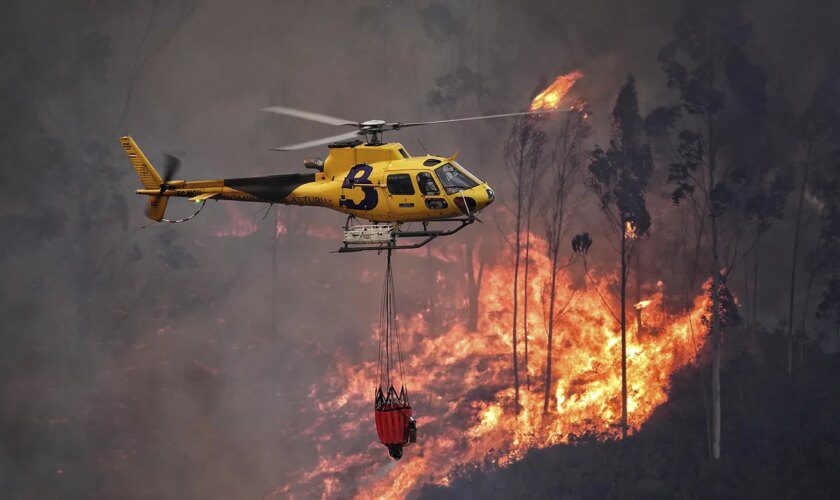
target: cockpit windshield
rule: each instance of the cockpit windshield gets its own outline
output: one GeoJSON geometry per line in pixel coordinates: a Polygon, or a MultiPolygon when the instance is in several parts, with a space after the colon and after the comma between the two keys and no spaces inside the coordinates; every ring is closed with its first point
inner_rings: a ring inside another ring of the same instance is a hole
{"type": "Polygon", "coordinates": [[[479,185],[483,183],[479,178],[474,175],[456,161],[452,161],[451,163],[459,170],[464,174],[471,179],[476,182],[476,185],[479,185]]]}
{"type": "Polygon", "coordinates": [[[463,171],[456,167],[451,163],[447,163],[434,170],[447,194],[453,194],[463,190],[472,188],[480,184],[471,174],[467,174],[463,171]]]}

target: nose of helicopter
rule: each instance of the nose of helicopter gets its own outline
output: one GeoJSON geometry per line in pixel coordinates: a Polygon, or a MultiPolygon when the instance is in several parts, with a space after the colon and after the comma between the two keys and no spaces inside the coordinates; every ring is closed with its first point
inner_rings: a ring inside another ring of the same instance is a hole
{"type": "Polygon", "coordinates": [[[495,198],[495,193],[485,182],[470,189],[458,192],[453,197],[453,201],[458,208],[466,215],[479,212],[493,202],[495,198]]]}
{"type": "Polygon", "coordinates": [[[466,191],[468,199],[467,201],[472,211],[479,212],[493,202],[495,198],[495,192],[485,183],[466,191]]]}
{"type": "Polygon", "coordinates": [[[479,199],[477,200],[478,210],[480,210],[486,207],[491,204],[494,200],[495,196],[494,192],[490,186],[486,183],[479,187],[483,189],[482,195],[478,197],[479,199]]]}

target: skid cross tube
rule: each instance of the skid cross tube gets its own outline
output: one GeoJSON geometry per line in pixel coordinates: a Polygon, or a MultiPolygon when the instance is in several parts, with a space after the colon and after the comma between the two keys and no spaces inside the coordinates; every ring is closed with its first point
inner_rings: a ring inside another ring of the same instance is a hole
{"type": "Polygon", "coordinates": [[[451,235],[459,231],[477,220],[473,215],[472,217],[441,219],[431,219],[423,222],[425,224],[431,222],[456,222],[460,224],[456,227],[448,230],[438,230],[408,231],[402,232],[395,228],[391,235],[391,241],[387,244],[382,244],[356,247],[350,246],[346,243],[338,249],[338,253],[346,253],[368,251],[387,251],[419,248],[427,244],[438,237],[451,235]],[[397,238],[426,238],[416,243],[406,244],[401,245],[397,243],[397,238]]]}

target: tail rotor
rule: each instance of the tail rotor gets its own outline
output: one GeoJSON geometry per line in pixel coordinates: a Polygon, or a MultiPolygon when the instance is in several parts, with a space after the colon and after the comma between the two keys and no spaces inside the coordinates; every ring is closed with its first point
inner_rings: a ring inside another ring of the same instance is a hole
{"type": "Polygon", "coordinates": [[[158,222],[162,220],[165,212],[168,201],[168,196],[164,196],[164,192],[171,187],[169,183],[171,182],[174,176],[180,168],[180,160],[175,156],[164,154],[165,161],[164,168],[164,173],[159,188],[159,194],[155,196],[153,195],[149,197],[146,213],[147,217],[158,222]]]}

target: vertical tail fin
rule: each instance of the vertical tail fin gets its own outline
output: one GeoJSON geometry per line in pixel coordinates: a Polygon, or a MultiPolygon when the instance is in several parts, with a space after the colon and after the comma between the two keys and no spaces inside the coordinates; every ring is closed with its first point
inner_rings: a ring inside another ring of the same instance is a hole
{"type": "MultiPolygon", "coordinates": [[[[129,136],[125,136],[120,139],[122,145],[125,150],[128,157],[139,177],[145,189],[158,189],[163,182],[160,176],[132,138],[129,136]]],[[[162,205],[165,207],[165,203],[162,205]]]]}
{"type": "MultiPolygon", "coordinates": [[[[158,173],[134,141],[130,136],[123,136],[120,141],[131,163],[139,177],[144,189],[160,189],[163,181],[158,173]]],[[[161,196],[149,195],[146,215],[151,219],[159,222],[163,219],[168,200],[168,196],[161,196]]]]}
{"type": "Polygon", "coordinates": [[[163,219],[169,197],[167,196],[148,196],[148,205],[146,214],[148,218],[159,222],[163,219]]]}

